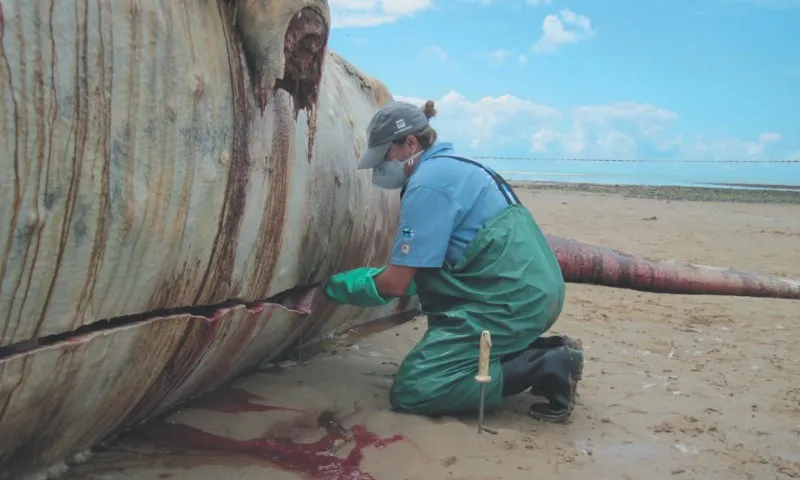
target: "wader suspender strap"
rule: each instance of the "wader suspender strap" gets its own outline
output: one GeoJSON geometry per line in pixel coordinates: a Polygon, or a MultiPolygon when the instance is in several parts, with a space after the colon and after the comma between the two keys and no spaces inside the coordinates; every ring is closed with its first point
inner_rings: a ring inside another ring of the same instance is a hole
{"type": "MultiPolygon", "coordinates": [[[[435,155],[429,158],[430,159],[440,157],[447,157],[471,164],[483,169],[485,171],[491,176],[509,205],[515,203],[522,204],[511,187],[502,177],[491,169],[478,162],[465,158],[452,155],[440,154],[442,155],[435,155]],[[510,193],[511,199],[509,196],[510,193]]],[[[407,184],[401,189],[400,196],[402,198],[405,192],[407,184]]]]}

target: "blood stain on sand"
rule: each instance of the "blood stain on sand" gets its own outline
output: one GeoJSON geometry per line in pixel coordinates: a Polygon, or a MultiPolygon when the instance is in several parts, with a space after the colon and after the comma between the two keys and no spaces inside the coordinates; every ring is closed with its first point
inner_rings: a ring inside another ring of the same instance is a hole
{"type": "Polygon", "coordinates": [[[375,480],[371,475],[360,469],[364,449],[368,447],[379,449],[403,439],[399,434],[384,439],[360,425],[355,425],[344,434],[331,431],[315,442],[301,443],[288,440],[264,439],[238,440],[210,433],[187,425],[161,423],[156,425],[146,426],[136,436],[164,445],[208,452],[219,452],[249,456],[264,460],[281,468],[309,475],[315,478],[335,480],[375,480]],[[346,457],[339,457],[330,450],[340,441],[345,441],[347,436],[353,442],[353,447],[346,457]]]}
{"type": "MultiPolygon", "coordinates": [[[[130,435],[138,438],[172,448],[189,449],[197,451],[226,453],[233,455],[245,455],[267,462],[285,470],[292,471],[320,479],[341,480],[375,480],[371,475],[361,470],[364,449],[369,447],[380,449],[404,439],[399,435],[383,438],[359,424],[347,429],[335,424],[331,412],[325,412],[318,417],[319,426],[327,432],[321,439],[306,444],[286,439],[259,438],[247,440],[238,440],[207,432],[191,426],[157,421],[144,425],[130,435]],[[338,456],[332,449],[346,443],[352,443],[351,451],[344,457],[338,456]]],[[[192,408],[199,408],[228,413],[251,412],[276,410],[303,411],[284,407],[279,407],[255,403],[261,398],[241,389],[223,389],[206,396],[201,401],[193,402],[192,408]]]]}
{"type": "Polygon", "coordinates": [[[287,440],[265,439],[237,440],[203,431],[186,425],[164,423],[147,428],[138,437],[146,436],[149,440],[172,447],[189,448],[195,450],[242,454],[264,460],[281,468],[309,475],[315,478],[335,480],[375,480],[371,475],[360,469],[364,449],[368,447],[379,449],[403,439],[399,434],[385,439],[359,425],[354,426],[348,431],[353,447],[346,457],[340,457],[331,452],[337,441],[345,440],[345,436],[336,432],[327,433],[322,439],[309,443],[299,443],[287,440]]]}

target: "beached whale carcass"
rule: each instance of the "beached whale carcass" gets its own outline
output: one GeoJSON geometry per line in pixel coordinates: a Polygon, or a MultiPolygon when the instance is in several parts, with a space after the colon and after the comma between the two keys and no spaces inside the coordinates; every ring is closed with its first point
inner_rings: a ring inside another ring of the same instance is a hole
{"type": "Polygon", "coordinates": [[[399,196],[372,186],[369,174],[354,169],[361,150],[366,148],[365,126],[378,107],[390,99],[387,89],[326,49],[330,15],[324,0],[110,1],[0,0],[0,293],[0,476],[10,478],[61,462],[121,430],[149,418],[190,397],[217,386],[248,367],[279,354],[298,340],[401,310],[416,310],[414,299],[374,310],[335,306],[317,297],[310,317],[294,309],[307,285],[332,273],[368,263],[381,263],[387,257],[396,225],[399,196]]]}

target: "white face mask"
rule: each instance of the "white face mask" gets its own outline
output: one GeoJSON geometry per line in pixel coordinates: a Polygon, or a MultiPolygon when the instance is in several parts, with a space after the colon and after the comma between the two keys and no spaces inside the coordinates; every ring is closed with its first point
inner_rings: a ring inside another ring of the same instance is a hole
{"type": "Polygon", "coordinates": [[[422,151],[421,151],[402,161],[394,159],[388,160],[384,160],[373,168],[372,181],[378,187],[386,189],[398,189],[403,187],[407,179],[405,168],[406,164],[412,166],[422,151]]]}

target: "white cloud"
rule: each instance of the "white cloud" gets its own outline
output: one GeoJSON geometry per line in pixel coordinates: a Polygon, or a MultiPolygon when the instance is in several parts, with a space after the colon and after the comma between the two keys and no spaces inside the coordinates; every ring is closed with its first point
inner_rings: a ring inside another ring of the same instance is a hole
{"type": "Polygon", "coordinates": [[[437,61],[444,61],[448,60],[448,55],[446,51],[442,48],[435,45],[431,45],[426,47],[421,50],[420,55],[423,59],[431,58],[437,61]]]}
{"type": "MultiPolygon", "coordinates": [[[[673,130],[679,126],[680,118],[676,112],[655,105],[631,102],[579,106],[563,112],[553,107],[509,95],[482,98],[473,101],[452,90],[440,99],[435,99],[438,114],[432,121],[442,139],[453,142],[460,150],[469,150],[469,154],[489,156],[512,150],[524,155],[544,157],[610,158],[623,159],[662,157],[695,160],[765,159],[774,157],[771,150],[782,137],[777,132],[764,132],[754,139],[742,139],[731,137],[686,136],[673,130]]],[[[396,96],[396,100],[405,100],[421,106],[425,99],[396,96]]],[[[800,158],[800,151],[794,156],[800,158]]]]}
{"type": "Polygon", "coordinates": [[[527,55],[515,53],[514,49],[499,48],[491,51],[480,51],[474,54],[475,58],[482,60],[491,65],[496,66],[507,65],[507,61],[516,61],[518,65],[523,67],[527,65],[528,61],[527,55]]]}
{"type": "MultiPolygon", "coordinates": [[[[460,94],[452,91],[435,101],[438,113],[435,121],[445,137],[457,136],[473,148],[479,148],[487,145],[510,144],[516,143],[527,135],[533,126],[549,120],[555,120],[563,116],[558,110],[550,106],[539,104],[510,95],[495,97],[484,97],[476,101],[471,101],[460,94]]],[[[424,99],[395,96],[396,100],[404,100],[421,106],[425,101],[424,99]]]]}
{"type": "Polygon", "coordinates": [[[753,142],[748,142],[746,152],[748,156],[755,156],[763,154],[767,146],[771,143],[777,142],[782,136],[776,132],[765,132],[760,134],[757,140],[753,142]]]}
{"type": "Polygon", "coordinates": [[[542,24],[542,35],[533,48],[533,52],[541,54],[548,53],[553,53],[558,49],[559,45],[574,44],[593,36],[596,32],[592,28],[590,18],[586,16],[577,14],[568,9],[563,9],[556,15],[550,14],[545,17],[542,24]]]}
{"type": "Polygon", "coordinates": [[[330,9],[333,28],[357,27],[369,27],[393,22],[404,17],[409,17],[432,6],[432,0],[329,0],[328,4],[330,9]]]}
{"type": "Polygon", "coordinates": [[[638,141],[647,137],[645,132],[654,126],[659,126],[664,122],[669,122],[677,118],[677,114],[649,105],[624,102],[616,104],[595,106],[583,106],[572,109],[566,117],[570,120],[564,125],[546,125],[530,135],[530,152],[538,155],[553,156],[570,156],[579,157],[586,156],[608,158],[628,158],[637,157],[638,141]]]}
{"type": "Polygon", "coordinates": [[[506,49],[501,48],[490,51],[483,51],[477,52],[475,56],[479,58],[487,60],[491,63],[496,64],[502,63],[512,55],[512,52],[506,49]]]}
{"type": "Polygon", "coordinates": [[[773,158],[766,153],[771,144],[777,142],[781,137],[780,133],[770,132],[762,132],[755,140],[748,140],[727,136],[723,137],[711,138],[705,135],[699,134],[687,140],[682,136],[677,136],[674,141],[674,148],[681,152],[683,156],[690,159],[697,158],[703,158],[709,160],[723,160],[740,159],[744,160],[773,158]]]}
{"type": "Polygon", "coordinates": [[[545,6],[553,4],[553,0],[526,0],[526,3],[530,5],[539,6],[545,6]]]}

